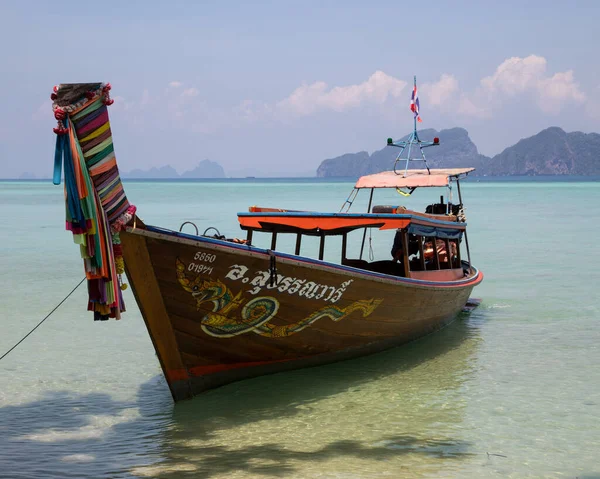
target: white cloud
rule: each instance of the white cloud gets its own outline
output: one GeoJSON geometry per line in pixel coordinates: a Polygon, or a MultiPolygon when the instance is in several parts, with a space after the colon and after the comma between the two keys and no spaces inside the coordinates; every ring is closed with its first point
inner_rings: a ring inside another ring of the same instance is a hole
{"type": "Polygon", "coordinates": [[[596,119],[600,119],[600,85],[597,85],[593,92],[588,102],[586,102],[585,111],[591,118],[596,119]]]}
{"type": "Polygon", "coordinates": [[[543,77],[546,69],[546,59],[535,55],[531,55],[525,58],[513,57],[506,60],[498,66],[494,75],[486,77],[481,80],[481,84],[484,90],[493,94],[500,92],[510,96],[523,92],[529,89],[535,88],[539,79],[543,77]]]}
{"type": "Polygon", "coordinates": [[[524,58],[514,57],[507,59],[499,65],[493,75],[483,78],[480,83],[480,88],[467,99],[474,108],[464,108],[463,112],[467,115],[469,111],[476,112],[492,108],[500,108],[503,99],[522,94],[531,94],[542,111],[546,113],[558,113],[569,101],[583,102],[586,97],[575,80],[572,70],[556,73],[551,76],[547,75],[547,61],[544,57],[533,55],[524,58]]]}
{"type": "Polygon", "coordinates": [[[197,89],[192,87],[192,88],[185,89],[182,93],[181,96],[186,97],[193,97],[198,96],[199,92],[197,89]]]}
{"type": "Polygon", "coordinates": [[[459,100],[457,112],[462,115],[474,117],[479,118],[485,118],[490,116],[490,111],[483,108],[474,104],[468,96],[462,93],[459,100]]]}
{"type": "Polygon", "coordinates": [[[234,110],[234,114],[237,119],[248,122],[255,122],[264,119],[273,118],[273,109],[269,104],[257,102],[247,99],[239,104],[234,110]]]}
{"type": "Polygon", "coordinates": [[[427,99],[428,105],[435,106],[442,106],[444,105],[455,96],[459,89],[457,79],[452,75],[444,73],[437,82],[431,83],[424,83],[420,90],[427,99]]]}
{"type": "MultiPolygon", "coordinates": [[[[142,109],[156,108],[158,118],[165,114],[181,127],[206,134],[214,134],[226,127],[246,125],[251,123],[290,122],[298,118],[325,112],[346,112],[361,108],[378,107],[383,115],[399,106],[408,108],[410,93],[407,82],[377,70],[363,82],[344,86],[331,86],[322,81],[302,85],[293,90],[285,99],[271,103],[247,99],[232,107],[217,106],[198,89],[181,81],[171,81],[163,93],[157,96],[144,90],[141,99],[135,106],[119,97],[115,105],[119,111],[127,111],[130,117],[143,122],[142,109]],[[158,110],[165,110],[162,115],[158,110]]],[[[465,117],[478,119],[489,118],[498,110],[504,107],[508,99],[522,96],[545,113],[557,113],[569,103],[585,101],[587,96],[581,91],[572,70],[548,74],[546,58],[535,55],[524,57],[511,57],[501,62],[492,74],[481,79],[477,88],[468,92],[461,89],[457,77],[450,73],[442,73],[436,81],[418,84],[424,120],[433,121],[441,115],[452,117],[457,122],[465,122],[465,117]]],[[[600,97],[600,93],[586,101],[585,109],[589,116],[600,116],[600,106],[593,106],[595,97],[600,97]]],[[[42,116],[43,104],[36,116],[42,116]]]]}
{"type": "Polygon", "coordinates": [[[586,98],[584,93],[580,91],[579,86],[575,81],[572,70],[560,73],[557,73],[552,77],[540,80],[539,85],[539,98],[538,103],[541,109],[546,112],[556,112],[561,109],[563,105],[572,100],[579,103],[585,101],[586,98]]]}
{"type": "MultiPolygon", "coordinates": [[[[430,112],[455,112],[459,115],[477,118],[486,118],[491,116],[495,110],[502,108],[503,100],[520,95],[530,95],[544,113],[558,113],[569,101],[582,102],[586,99],[575,79],[572,71],[559,72],[552,75],[547,75],[547,60],[542,56],[531,55],[526,57],[511,57],[500,63],[493,74],[482,78],[477,89],[471,92],[460,91],[458,79],[452,74],[444,73],[436,81],[419,85],[421,107],[430,112]]],[[[406,90],[407,83],[377,70],[365,82],[353,85],[329,87],[323,80],[303,85],[294,90],[287,98],[275,104],[275,110],[279,112],[291,113],[296,116],[305,116],[315,114],[321,111],[333,111],[340,112],[366,105],[380,105],[390,98],[396,99],[408,94],[406,90]]],[[[255,118],[260,115],[246,115],[255,118]]]]}
{"type": "Polygon", "coordinates": [[[124,97],[120,96],[115,96],[111,98],[114,100],[114,105],[111,107],[112,111],[128,111],[133,109],[137,106],[135,101],[127,101],[124,97]]]}
{"type": "Polygon", "coordinates": [[[309,115],[318,111],[329,110],[340,112],[369,103],[382,104],[390,97],[395,98],[399,97],[406,86],[406,82],[388,75],[381,71],[376,71],[365,82],[355,85],[334,87],[329,89],[325,82],[320,81],[307,85],[303,85],[294,90],[290,96],[275,104],[278,110],[288,112],[301,116],[309,115]]]}

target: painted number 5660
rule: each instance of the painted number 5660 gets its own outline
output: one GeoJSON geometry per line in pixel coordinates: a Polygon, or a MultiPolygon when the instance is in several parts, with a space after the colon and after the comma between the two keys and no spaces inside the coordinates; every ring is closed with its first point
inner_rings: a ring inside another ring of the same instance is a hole
{"type": "Polygon", "coordinates": [[[216,259],[216,255],[214,254],[207,253],[203,252],[197,252],[194,257],[194,261],[199,261],[207,263],[213,263],[216,259]]]}

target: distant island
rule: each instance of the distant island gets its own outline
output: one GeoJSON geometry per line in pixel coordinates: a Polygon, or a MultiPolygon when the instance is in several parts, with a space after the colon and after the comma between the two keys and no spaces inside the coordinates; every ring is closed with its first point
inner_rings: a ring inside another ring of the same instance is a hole
{"type": "MultiPolygon", "coordinates": [[[[528,138],[523,139],[493,157],[480,154],[476,145],[472,142],[466,129],[458,127],[444,130],[426,129],[419,131],[419,137],[425,141],[438,137],[441,145],[425,150],[428,167],[435,168],[475,167],[474,176],[530,176],[553,175],[600,176],[600,133],[566,132],[558,127],[550,127],[528,138]]],[[[366,151],[345,154],[322,161],[316,172],[316,177],[356,177],[391,170],[399,148],[385,147],[370,154],[366,151]]],[[[219,163],[206,159],[199,162],[195,167],[180,174],[170,165],[120,172],[124,179],[185,179],[206,178],[223,179],[227,177],[223,168],[219,163]]],[[[230,172],[230,177],[243,178],[279,177],[313,177],[312,171],[294,172],[261,171],[241,164],[239,169],[230,172]]],[[[20,175],[20,180],[32,180],[45,178],[49,175],[38,176],[31,172],[25,172],[20,175]]],[[[410,168],[421,168],[423,163],[413,162],[410,168]]]]}
{"type": "MultiPolygon", "coordinates": [[[[428,167],[436,168],[476,167],[475,176],[508,176],[525,175],[529,176],[548,175],[569,175],[596,176],[600,175],[600,134],[576,132],[568,133],[557,127],[550,127],[531,137],[523,139],[491,158],[480,154],[464,128],[455,128],[438,131],[429,129],[419,131],[419,137],[423,140],[430,140],[436,137],[440,137],[440,146],[425,150],[428,167]]],[[[398,148],[385,147],[370,155],[365,151],[349,153],[333,158],[324,160],[317,169],[317,177],[355,177],[390,170],[398,153],[398,148]]],[[[413,163],[412,168],[422,167],[420,163],[413,163]]]]}
{"type": "MultiPolygon", "coordinates": [[[[139,168],[127,171],[121,168],[120,174],[123,179],[217,179],[234,178],[238,179],[261,178],[303,178],[314,177],[314,169],[310,169],[298,171],[286,171],[284,165],[280,166],[281,169],[271,169],[267,171],[258,169],[247,165],[241,165],[237,168],[230,170],[226,173],[223,167],[217,162],[206,159],[199,162],[195,167],[180,174],[173,166],[168,165],[143,169],[139,168]]],[[[50,178],[48,175],[40,176],[28,171],[20,174],[17,179],[28,181],[31,180],[46,179],[50,178]]]]}
{"type": "Polygon", "coordinates": [[[147,170],[139,169],[135,169],[121,174],[122,178],[139,179],[175,179],[184,178],[188,179],[199,178],[226,178],[224,170],[220,164],[210,160],[206,159],[199,162],[197,166],[191,170],[184,172],[180,175],[174,168],[169,165],[158,168],[154,167],[147,170]]]}

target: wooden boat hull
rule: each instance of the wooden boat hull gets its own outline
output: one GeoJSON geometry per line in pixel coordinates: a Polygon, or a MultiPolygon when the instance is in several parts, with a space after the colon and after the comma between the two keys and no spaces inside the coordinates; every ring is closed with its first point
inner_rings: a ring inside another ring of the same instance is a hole
{"type": "Polygon", "coordinates": [[[481,282],[483,275],[475,269],[469,277],[456,281],[434,282],[395,277],[280,253],[273,254],[260,249],[202,237],[195,237],[150,227],[129,229],[121,234],[127,274],[175,401],[189,398],[203,391],[241,379],[345,359],[375,352],[410,341],[439,329],[454,319],[465,305],[474,286],[481,282]]]}

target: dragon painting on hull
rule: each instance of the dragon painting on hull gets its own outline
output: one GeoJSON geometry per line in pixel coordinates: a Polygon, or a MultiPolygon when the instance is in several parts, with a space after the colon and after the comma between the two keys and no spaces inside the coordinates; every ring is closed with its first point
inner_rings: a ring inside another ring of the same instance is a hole
{"type": "Polygon", "coordinates": [[[326,306],[316,311],[303,320],[282,326],[269,323],[276,315],[280,306],[278,300],[271,296],[257,297],[245,302],[241,291],[234,295],[228,287],[221,281],[203,277],[199,274],[191,281],[185,274],[186,266],[178,257],[176,261],[177,278],[179,283],[196,301],[197,310],[200,310],[203,303],[213,303],[213,310],[201,319],[201,327],[204,332],[215,337],[226,338],[252,332],[267,337],[278,338],[287,337],[300,332],[322,318],[328,318],[336,322],[343,319],[355,311],[361,311],[364,318],[368,317],[381,303],[383,299],[358,300],[343,308],[333,305],[326,306]],[[234,312],[242,305],[239,320],[234,312]]]}

